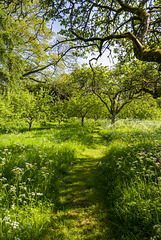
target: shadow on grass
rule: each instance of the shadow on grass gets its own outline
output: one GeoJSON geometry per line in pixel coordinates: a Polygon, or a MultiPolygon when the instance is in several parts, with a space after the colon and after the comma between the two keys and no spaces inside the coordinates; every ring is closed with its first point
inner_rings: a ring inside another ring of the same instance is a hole
{"type": "Polygon", "coordinates": [[[112,132],[104,134],[104,139],[107,139],[109,146],[108,151],[104,157],[100,161],[97,171],[98,184],[96,186],[96,190],[102,197],[104,207],[104,211],[108,214],[109,226],[112,232],[114,239],[123,239],[128,240],[133,239],[137,240],[144,239],[160,239],[161,236],[157,229],[153,226],[160,226],[161,222],[161,215],[159,210],[160,202],[159,198],[160,192],[157,178],[161,177],[160,170],[156,165],[159,160],[161,143],[160,142],[160,137],[158,134],[158,129],[151,131],[137,130],[132,132],[128,131],[122,133],[112,132]]]}
{"type": "Polygon", "coordinates": [[[47,129],[53,129],[53,125],[52,124],[47,126],[32,127],[30,131],[29,132],[29,128],[28,127],[24,127],[18,128],[20,127],[16,128],[17,127],[13,128],[8,128],[10,129],[6,128],[1,128],[0,131],[0,135],[5,134],[16,133],[14,134],[18,133],[16,134],[30,132],[39,131],[47,129]]]}
{"type": "MultiPolygon", "coordinates": [[[[79,158],[75,159],[74,154],[68,149],[64,150],[60,149],[59,155],[56,149],[49,147],[42,149],[37,147],[29,146],[24,148],[20,145],[13,148],[13,158],[6,164],[6,168],[4,178],[7,173],[10,180],[14,179],[13,169],[15,165],[21,168],[25,168],[25,163],[28,162],[32,164],[37,163],[37,167],[36,171],[28,170],[24,176],[26,178],[34,178],[34,183],[32,187],[39,181],[39,192],[44,191],[45,199],[43,200],[52,201],[55,205],[56,212],[51,219],[51,226],[48,234],[45,231],[41,239],[56,239],[99,240],[123,239],[145,239],[150,232],[151,227],[155,222],[149,225],[143,224],[143,218],[135,218],[132,214],[130,219],[123,214],[119,218],[113,209],[116,208],[116,202],[121,202],[122,198],[121,186],[125,184],[128,188],[130,181],[135,178],[136,174],[130,170],[133,161],[141,148],[150,151],[154,144],[152,141],[157,133],[157,129],[151,133],[142,130],[118,132],[109,130],[98,135],[99,127],[78,127],[63,125],[59,129],[55,126],[47,131],[43,128],[40,132],[36,130],[32,130],[32,138],[38,139],[42,137],[47,138],[51,141],[64,142],[69,141],[83,144],[87,147],[79,158]],[[102,157],[100,151],[102,146],[108,147],[108,152],[102,157]],[[122,165],[119,168],[118,161],[119,157],[122,165]],[[51,165],[47,160],[54,160],[51,165]],[[46,180],[46,183],[45,192],[43,187],[46,180]],[[44,166],[49,168],[42,171],[44,166]],[[49,171],[50,175],[43,176],[49,171]],[[139,231],[146,232],[141,234],[139,231]],[[116,141],[116,145],[112,145],[116,141]],[[45,153],[48,153],[46,158],[45,153]],[[21,158],[18,157],[20,154],[21,158]]],[[[2,154],[1,158],[6,157],[8,153],[6,151],[6,155],[2,154]]],[[[23,183],[26,180],[22,179],[23,183]]]]}
{"type": "MultiPolygon", "coordinates": [[[[76,160],[68,174],[64,178],[62,184],[59,189],[59,200],[55,206],[57,210],[53,218],[53,224],[51,228],[52,239],[64,239],[97,240],[103,240],[110,239],[110,231],[108,227],[107,219],[107,215],[104,211],[102,203],[102,195],[97,191],[98,181],[98,175],[97,167],[100,160],[99,154],[99,150],[90,149],[92,152],[85,153],[76,160]]],[[[98,144],[102,144],[102,138],[100,137],[95,139],[98,144]]]]}
{"type": "Polygon", "coordinates": [[[41,129],[45,131],[33,131],[32,134],[32,138],[33,138],[37,139],[42,137],[42,133],[44,138],[46,138],[45,137],[52,142],[53,141],[55,141],[59,143],[64,143],[69,141],[72,142],[79,143],[82,145],[87,146],[91,148],[93,145],[94,144],[93,133],[98,131],[99,129],[100,128],[96,126],[89,128],[89,126],[83,126],[85,127],[80,126],[80,127],[73,125],[63,125],[59,127],[55,126],[48,130],[47,132],[47,129],[41,129]]]}

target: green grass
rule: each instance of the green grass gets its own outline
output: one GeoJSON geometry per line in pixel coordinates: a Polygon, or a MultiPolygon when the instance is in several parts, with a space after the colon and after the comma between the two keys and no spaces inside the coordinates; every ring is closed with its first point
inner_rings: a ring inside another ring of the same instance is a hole
{"type": "Polygon", "coordinates": [[[0,217],[1,221],[0,230],[0,239],[11,239],[16,240],[38,239],[49,240],[53,239],[90,240],[118,240],[122,239],[126,240],[135,239],[159,240],[161,236],[161,195],[160,191],[161,183],[161,171],[160,167],[161,155],[161,123],[156,121],[118,121],[113,127],[107,122],[101,121],[96,125],[89,119],[83,127],[76,121],[60,125],[54,124],[47,124],[43,126],[35,125],[30,133],[22,124],[15,124],[1,128],[0,157],[0,185],[1,193],[0,200],[1,208],[0,217]]]}
{"type": "Polygon", "coordinates": [[[52,231],[53,221],[55,222],[55,213],[60,210],[62,210],[62,205],[64,198],[61,192],[62,186],[65,184],[66,178],[71,178],[71,167],[75,165],[81,152],[85,151],[88,147],[93,145],[93,132],[97,130],[98,127],[93,127],[93,125],[89,124],[83,128],[76,123],[70,124],[66,123],[59,127],[55,123],[44,127],[36,126],[32,131],[28,132],[23,126],[19,129],[14,122],[13,130],[11,126],[7,129],[2,128],[0,148],[0,178],[1,196],[0,200],[1,208],[1,220],[0,233],[1,239],[51,239],[56,233],[52,231]],[[50,231],[51,236],[47,236],[50,231]]]}
{"type": "Polygon", "coordinates": [[[106,154],[99,163],[100,187],[102,189],[102,193],[104,197],[104,205],[108,214],[109,223],[115,239],[124,239],[128,240],[133,239],[161,239],[161,193],[160,189],[161,185],[161,136],[160,138],[161,130],[161,123],[152,121],[133,122],[125,121],[118,121],[114,127],[108,127],[108,132],[104,131],[103,135],[107,142],[107,150],[106,154]]]}

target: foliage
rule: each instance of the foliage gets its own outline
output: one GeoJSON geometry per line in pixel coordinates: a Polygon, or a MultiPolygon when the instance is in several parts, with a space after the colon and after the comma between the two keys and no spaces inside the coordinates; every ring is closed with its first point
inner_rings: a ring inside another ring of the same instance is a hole
{"type": "Polygon", "coordinates": [[[99,122],[98,121],[98,119],[110,119],[111,116],[110,115],[107,111],[106,106],[103,104],[102,103],[95,95],[92,95],[91,98],[93,106],[93,108],[91,108],[89,114],[88,112],[88,117],[89,117],[95,120],[95,123],[99,122]]]}
{"type": "MultiPolygon", "coordinates": [[[[154,96],[153,92],[154,88],[159,80],[159,76],[157,71],[152,64],[146,63],[141,63],[137,61],[134,61],[129,64],[123,64],[119,63],[114,67],[110,71],[108,68],[101,65],[96,66],[91,69],[85,66],[72,72],[71,76],[78,85],[78,91],[83,90],[87,92],[93,92],[98,99],[104,106],[103,112],[105,109],[110,114],[112,119],[112,123],[114,123],[118,114],[122,111],[124,107],[136,99],[143,99],[143,97],[148,90],[154,96]]],[[[95,99],[93,96],[93,102],[95,99]]],[[[128,109],[126,106],[126,110],[128,109]]]]}
{"type": "MultiPolygon", "coordinates": [[[[132,51],[136,58],[143,61],[161,63],[160,39],[160,2],[157,0],[152,1],[150,0],[144,1],[140,0],[135,3],[131,0],[125,1],[119,0],[109,1],[105,0],[101,1],[87,0],[88,1],[74,0],[61,1],[59,0],[54,1],[50,0],[45,1],[41,0],[40,3],[43,10],[42,17],[53,22],[58,21],[63,28],[61,29],[60,34],[65,36],[63,40],[58,40],[52,47],[62,46],[62,44],[67,43],[68,47],[64,49],[63,56],[70,51],[75,50],[77,51],[73,54],[82,56],[86,52],[90,51],[92,52],[96,50],[99,58],[107,49],[110,55],[112,47],[117,54],[119,54],[119,60],[131,60],[131,51],[132,51]],[[133,45],[133,52],[131,49],[133,45]],[[79,48],[81,52],[78,52],[79,48]]],[[[19,8],[21,13],[25,12],[26,3],[22,1],[16,1],[3,1],[4,3],[15,7],[16,11],[19,8]]],[[[34,1],[26,1],[30,3],[34,3],[34,1]]]]}
{"type": "Polygon", "coordinates": [[[11,120],[18,119],[24,119],[29,125],[29,130],[31,130],[32,125],[34,121],[43,120],[45,120],[49,110],[50,95],[49,95],[48,91],[45,91],[42,89],[34,95],[34,93],[30,93],[29,91],[22,88],[21,89],[11,90],[7,92],[7,96],[3,97],[3,105],[1,109],[1,111],[3,118],[6,117],[13,119],[11,120]]]}
{"type": "Polygon", "coordinates": [[[160,4],[158,0],[153,1],[144,1],[140,0],[134,3],[130,0],[126,1],[119,0],[109,1],[106,0],[102,1],[94,1],[90,0],[84,1],[79,0],[79,1],[74,0],[62,1],[58,0],[56,1],[49,0],[45,1],[41,1],[42,7],[47,8],[46,15],[46,19],[58,20],[63,28],[59,33],[64,35],[67,41],[71,41],[73,48],[80,49],[84,48],[84,51],[91,51],[96,50],[100,56],[108,49],[109,53],[113,46],[115,52],[119,53],[120,59],[130,59],[131,55],[130,53],[132,45],[134,54],[137,58],[144,61],[161,63],[160,52],[160,41],[160,4]],[[133,44],[131,45],[130,40],[133,44]]]}
{"type": "Polygon", "coordinates": [[[48,120],[56,122],[57,120],[59,124],[59,126],[62,121],[67,120],[67,114],[68,102],[66,100],[56,99],[55,101],[50,103],[50,105],[48,115],[48,120]]]}
{"type": "Polygon", "coordinates": [[[161,115],[161,112],[159,107],[158,106],[157,102],[151,96],[147,96],[140,100],[135,100],[132,102],[126,107],[118,114],[118,118],[122,119],[126,118],[135,119],[160,119],[161,115]]]}
{"type": "Polygon", "coordinates": [[[16,46],[17,48],[21,48],[23,41],[22,37],[20,35],[16,34],[16,31],[17,25],[12,18],[8,17],[7,12],[2,4],[0,4],[0,23],[1,27],[0,36],[0,43],[1,47],[0,52],[1,50],[0,61],[0,68],[1,82],[1,86],[3,86],[4,82],[7,82],[11,79],[19,78],[21,74],[23,61],[19,54],[14,48],[16,46]]]}
{"type": "Polygon", "coordinates": [[[76,95],[71,98],[68,107],[68,115],[71,117],[76,117],[81,118],[82,127],[84,124],[84,119],[91,110],[92,112],[92,109],[94,106],[93,102],[90,95],[88,93],[86,94],[80,92],[76,93],[76,95]]]}
{"type": "Polygon", "coordinates": [[[161,107],[161,98],[158,98],[156,101],[158,106],[159,106],[160,109],[161,107]]]}
{"type": "Polygon", "coordinates": [[[19,10],[15,11],[14,7],[15,6],[11,4],[7,9],[2,2],[0,5],[0,15],[1,27],[0,32],[1,54],[0,61],[1,65],[0,69],[1,77],[1,86],[5,88],[7,83],[13,84],[15,82],[22,83],[22,79],[28,81],[28,80],[40,82],[45,82],[51,80],[51,76],[53,75],[53,71],[52,66],[57,62],[58,63],[58,68],[62,70],[63,66],[56,53],[48,49],[49,45],[49,41],[54,37],[54,33],[50,29],[44,19],[42,19],[42,11],[39,6],[39,2],[36,0],[32,4],[26,2],[24,15],[21,15],[19,10]]]}

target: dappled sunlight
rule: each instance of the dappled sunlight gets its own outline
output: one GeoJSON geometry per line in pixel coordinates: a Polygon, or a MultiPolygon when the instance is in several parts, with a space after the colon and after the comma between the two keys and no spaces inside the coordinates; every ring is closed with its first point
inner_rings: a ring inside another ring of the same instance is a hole
{"type": "Polygon", "coordinates": [[[160,170],[161,153],[160,122],[147,121],[141,122],[132,122],[128,127],[126,123],[118,124],[114,127],[109,127],[108,132],[104,130],[104,139],[107,139],[108,144],[106,153],[99,163],[100,185],[99,189],[102,193],[105,208],[105,212],[108,212],[108,224],[116,240],[117,239],[128,239],[155,239],[159,240],[161,236],[160,231],[161,227],[160,222],[161,217],[160,212],[160,180],[161,168],[160,170]]]}
{"type": "Polygon", "coordinates": [[[30,132],[20,133],[10,133],[1,136],[0,152],[1,168],[3,174],[0,178],[2,189],[2,215],[3,223],[1,227],[2,234],[6,230],[6,237],[12,229],[13,234],[18,234],[21,239],[35,239],[50,240],[54,239],[71,240],[115,240],[120,238],[129,240],[137,233],[136,239],[144,239],[143,236],[155,236],[160,240],[160,233],[158,233],[160,226],[160,187],[161,181],[160,172],[161,157],[160,144],[161,139],[160,136],[161,131],[160,122],[152,124],[152,122],[124,122],[119,121],[115,125],[107,128],[95,128],[92,124],[91,128],[75,128],[75,136],[73,128],[69,129],[64,127],[55,129],[34,130],[30,132]],[[9,225],[6,219],[10,220],[9,225]]]}
{"type": "Polygon", "coordinates": [[[101,197],[97,192],[95,188],[96,183],[97,179],[97,167],[101,157],[104,155],[105,150],[104,141],[100,136],[95,133],[95,149],[87,148],[78,156],[69,173],[65,178],[59,190],[59,200],[57,212],[53,220],[54,235],[56,239],[61,236],[65,239],[79,239],[81,240],[86,239],[90,240],[97,239],[107,239],[109,231],[106,225],[106,216],[103,212],[101,204],[101,197]],[[56,228],[57,224],[60,225],[58,229],[56,228]]]}

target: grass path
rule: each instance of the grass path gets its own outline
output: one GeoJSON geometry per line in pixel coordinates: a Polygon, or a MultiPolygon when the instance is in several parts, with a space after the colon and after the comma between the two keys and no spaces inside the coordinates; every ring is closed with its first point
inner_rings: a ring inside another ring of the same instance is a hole
{"type": "Polygon", "coordinates": [[[112,239],[108,235],[109,230],[106,225],[106,216],[102,209],[100,204],[101,200],[95,188],[97,184],[97,165],[101,157],[103,157],[106,148],[105,143],[101,137],[96,132],[93,137],[94,141],[92,148],[86,148],[78,157],[76,161],[72,166],[70,173],[66,176],[61,187],[59,194],[60,194],[59,201],[59,207],[56,214],[53,218],[53,226],[51,230],[49,239],[59,239],[68,240],[68,239],[75,240],[73,239],[82,240],[95,240],[112,239]]]}

